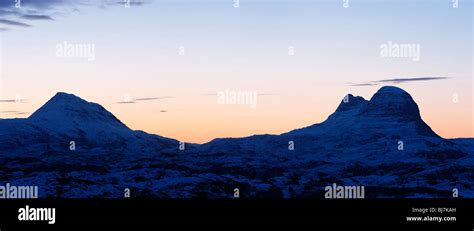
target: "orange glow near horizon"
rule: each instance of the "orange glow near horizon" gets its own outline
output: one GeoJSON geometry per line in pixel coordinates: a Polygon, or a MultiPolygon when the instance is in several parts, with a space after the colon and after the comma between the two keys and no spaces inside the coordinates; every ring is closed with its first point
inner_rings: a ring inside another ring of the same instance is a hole
{"type": "MultiPolygon", "coordinates": [[[[278,134],[322,122],[335,111],[342,98],[349,93],[369,99],[384,84],[397,86],[408,92],[418,104],[422,118],[436,133],[445,138],[474,137],[473,23],[472,16],[473,1],[467,1],[455,9],[444,1],[435,1],[431,4],[403,1],[376,1],[372,4],[355,4],[349,8],[323,1],[264,1],[246,1],[242,8],[234,8],[231,1],[205,1],[189,4],[184,1],[146,1],[129,9],[113,4],[109,7],[98,6],[95,1],[75,7],[62,1],[43,1],[52,4],[53,8],[39,7],[37,13],[53,16],[53,20],[31,20],[20,17],[23,11],[4,15],[32,26],[0,25],[0,101],[0,118],[26,118],[59,91],[74,94],[82,99],[102,105],[130,128],[187,142],[202,143],[221,137],[242,137],[258,134],[278,134]],[[219,104],[217,94],[226,89],[258,93],[256,109],[245,105],[219,104]],[[416,54],[399,51],[389,55],[382,55],[388,43],[400,47],[413,47],[416,54]],[[120,104],[128,94],[131,99],[148,99],[129,104],[120,104]],[[26,100],[19,103],[10,102],[18,97],[26,100]],[[458,95],[458,102],[453,101],[454,95],[458,95]]],[[[19,9],[0,8],[8,12],[19,9]]]]}
{"type": "MultiPolygon", "coordinates": [[[[295,129],[322,122],[335,110],[341,99],[342,92],[321,92],[309,100],[303,101],[297,99],[308,99],[309,96],[300,95],[280,94],[259,96],[257,106],[254,110],[247,105],[218,105],[214,95],[192,95],[134,104],[119,104],[120,97],[115,98],[99,95],[75,94],[91,102],[96,102],[102,105],[130,128],[134,130],[142,130],[149,133],[193,143],[205,143],[217,138],[250,136],[256,134],[280,134],[295,129]]],[[[453,103],[449,90],[435,95],[428,89],[417,90],[413,87],[402,87],[410,93],[419,106],[422,118],[437,134],[445,138],[461,138],[474,137],[472,105],[469,95],[470,87],[458,88],[460,96],[459,102],[453,103]]],[[[49,98],[33,100],[26,97],[26,101],[22,103],[1,104],[0,111],[26,111],[30,113],[24,115],[2,114],[1,118],[16,117],[26,117],[44,104],[49,98]]],[[[369,89],[349,89],[350,93],[357,95],[357,91],[362,91],[365,99],[369,100],[378,87],[369,89]]]]}

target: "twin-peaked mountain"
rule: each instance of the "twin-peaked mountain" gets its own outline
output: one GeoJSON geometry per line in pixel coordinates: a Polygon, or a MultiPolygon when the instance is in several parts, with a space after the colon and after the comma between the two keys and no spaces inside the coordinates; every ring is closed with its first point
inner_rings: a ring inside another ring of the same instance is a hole
{"type": "Polygon", "coordinates": [[[291,131],[277,136],[273,135],[260,135],[244,138],[217,139],[203,146],[209,151],[215,151],[224,150],[228,152],[240,151],[244,150],[249,151],[257,150],[268,153],[283,152],[288,152],[288,141],[294,141],[295,152],[304,154],[311,154],[332,153],[336,156],[340,156],[343,152],[349,151],[348,155],[360,155],[370,153],[372,149],[352,151],[352,148],[361,148],[367,145],[380,144],[381,148],[374,149],[385,154],[398,150],[398,144],[400,140],[409,151],[427,148],[427,142],[436,142],[445,145],[449,143],[437,135],[422,119],[417,105],[408,93],[397,87],[386,86],[382,88],[368,101],[359,96],[347,95],[341,102],[334,113],[329,116],[324,122],[291,131]],[[317,150],[328,150],[322,152],[317,150]]]}
{"type": "Polygon", "coordinates": [[[374,130],[383,129],[386,135],[390,134],[409,135],[416,135],[432,137],[438,137],[425,122],[421,118],[419,109],[416,103],[408,93],[399,88],[386,86],[382,88],[374,94],[374,96],[368,101],[359,96],[355,97],[350,94],[343,99],[336,110],[325,122],[305,128],[296,130],[288,133],[293,135],[300,134],[316,134],[320,135],[321,132],[330,132],[331,129],[340,128],[337,132],[351,131],[357,129],[364,129],[364,133],[368,130],[374,130]],[[408,128],[405,130],[400,130],[400,126],[408,128]]]}
{"type": "Polygon", "coordinates": [[[202,145],[189,144],[182,150],[179,141],[130,129],[112,114],[98,104],[88,102],[70,94],[58,93],[27,119],[10,119],[0,120],[0,164],[5,167],[0,170],[0,182],[17,183],[21,185],[40,185],[40,197],[122,197],[124,188],[132,188],[136,196],[184,198],[193,197],[232,197],[234,188],[238,187],[244,197],[322,197],[324,187],[333,183],[366,186],[367,197],[448,197],[454,187],[459,189],[461,196],[474,197],[473,178],[471,173],[474,168],[474,143],[472,139],[462,139],[450,140],[441,138],[422,120],[418,106],[409,94],[400,88],[386,86],[376,92],[370,100],[348,94],[341,102],[334,113],[321,123],[298,129],[279,135],[257,135],[241,138],[220,138],[202,145]]]}

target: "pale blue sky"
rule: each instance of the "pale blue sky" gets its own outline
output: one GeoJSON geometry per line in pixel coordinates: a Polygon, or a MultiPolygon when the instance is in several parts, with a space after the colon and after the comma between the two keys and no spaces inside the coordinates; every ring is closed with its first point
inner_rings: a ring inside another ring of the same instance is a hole
{"type": "MultiPolygon", "coordinates": [[[[343,1],[249,1],[241,0],[239,9],[233,8],[233,0],[219,1],[150,1],[142,5],[132,5],[130,9],[110,1],[104,9],[94,0],[89,5],[76,4],[83,1],[56,0],[46,6],[29,6],[27,0],[22,11],[28,8],[34,14],[49,15],[55,20],[28,20],[17,15],[0,13],[0,19],[27,23],[30,27],[14,26],[0,22],[0,27],[9,29],[0,33],[2,44],[2,72],[0,98],[7,99],[19,95],[32,100],[28,103],[14,106],[0,103],[0,110],[15,108],[23,111],[32,112],[57,91],[67,91],[104,105],[130,122],[139,115],[128,115],[127,108],[114,104],[126,94],[134,96],[172,96],[177,99],[142,107],[162,108],[182,114],[195,113],[188,104],[205,104],[210,99],[202,96],[228,88],[269,93],[275,95],[261,100],[261,108],[269,107],[267,113],[278,113],[282,110],[294,111],[290,116],[296,123],[271,131],[280,132],[312,122],[319,122],[334,110],[343,95],[349,92],[369,98],[381,86],[355,87],[350,84],[394,78],[437,77],[450,77],[444,80],[407,82],[398,84],[413,95],[434,127],[444,131],[446,125],[437,125],[438,104],[453,111],[454,115],[471,115],[447,119],[462,120],[464,124],[472,124],[472,60],[473,48],[472,1],[459,0],[459,8],[453,8],[450,0],[408,1],[349,0],[349,8],[343,8],[343,1]],[[389,42],[419,44],[421,49],[419,63],[405,58],[380,58],[380,45],[389,42]],[[95,45],[95,60],[90,62],[82,58],[57,58],[55,45],[65,42],[91,44],[95,45]],[[462,106],[450,107],[452,93],[460,94],[462,106]],[[295,56],[289,56],[287,49],[294,46],[295,56]],[[185,56],[178,55],[180,45],[185,48],[185,56]]],[[[469,136],[469,129],[463,131],[459,123],[454,132],[445,132],[450,136],[469,136]]],[[[162,125],[171,123],[166,117],[158,119],[162,125]]],[[[2,3],[0,10],[16,10],[2,3]]],[[[147,130],[146,124],[136,124],[136,128],[147,130]]],[[[214,107],[211,114],[222,117],[214,107]]],[[[270,124],[264,125],[258,131],[264,131],[270,124]]],[[[163,132],[158,129],[150,129],[153,133],[163,132]]],[[[4,114],[0,117],[16,117],[4,114]]],[[[172,135],[176,133],[164,130],[172,135]]]]}

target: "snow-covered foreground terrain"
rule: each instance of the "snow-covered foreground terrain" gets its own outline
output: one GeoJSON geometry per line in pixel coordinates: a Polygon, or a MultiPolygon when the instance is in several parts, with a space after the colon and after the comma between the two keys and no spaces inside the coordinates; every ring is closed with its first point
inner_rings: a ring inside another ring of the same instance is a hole
{"type": "Polygon", "coordinates": [[[369,100],[349,95],[324,122],[278,135],[259,135],[243,138],[216,139],[204,145],[186,144],[185,149],[181,151],[179,141],[130,129],[100,105],[87,102],[73,95],[60,92],[27,119],[4,119],[0,121],[0,184],[39,186],[39,196],[57,198],[83,198],[88,197],[121,198],[128,187],[131,197],[174,198],[233,198],[235,188],[240,189],[240,197],[275,198],[324,198],[324,188],[331,184],[365,186],[365,198],[405,197],[452,198],[453,188],[458,188],[460,197],[474,197],[474,139],[444,139],[435,134],[428,125],[423,122],[416,104],[408,93],[397,87],[383,87],[369,100]]]}

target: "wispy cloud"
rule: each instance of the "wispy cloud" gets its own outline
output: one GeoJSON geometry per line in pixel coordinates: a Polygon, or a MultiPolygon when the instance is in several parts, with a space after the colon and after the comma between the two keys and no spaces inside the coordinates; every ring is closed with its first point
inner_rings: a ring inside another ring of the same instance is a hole
{"type": "Polygon", "coordinates": [[[150,101],[164,99],[174,98],[171,96],[165,96],[161,97],[151,97],[139,98],[133,99],[136,101],[150,101]]]}
{"type": "Polygon", "coordinates": [[[12,114],[19,115],[27,115],[32,113],[29,112],[17,112],[12,114]]]}
{"type": "Polygon", "coordinates": [[[404,78],[400,78],[386,79],[374,81],[370,81],[358,83],[349,83],[350,86],[375,86],[377,85],[389,83],[396,84],[407,82],[429,81],[449,79],[449,77],[408,77],[404,78]]]}
{"type": "Polygon", "coordinates": [[[12,100],[8,99],[6,100],[0,100],[0,103],[11,103],[18,102],[16,100],[12,100]]]}
{"type": "Polygon", "coordinates": [[[40,15],[28,14],[24,14],[26,15],[22,15],[21,18],[31,20],[53,20],[53,18],[51,16],[47,15],[40,15]]]}
{"type": "Polygon", "coordinates": [[[374,86],[379,84],[376,83],[358,83],[354,84],[349,84],[352,86],[374,86]]]}
{"type": "Polygon", "coordinates": [[[379,83],[387,83],[385,82],[394,83],[410,82],[417,81],[424,81],[437,80],[448,79],[448,77],[415,77],[411,78],[399,78],[380,80],[379,83]]]}
{"type": "Polygon", "coordinates": [[[28,101],[25,99],[0,99],[0,103],[20,103],[28,101]]]}
{"type": "MultiPolygon", "coordinates": [[[[258,96],[275,96],[280,94],[272,93],[257,93],[258,96]]],[[[204,93],[206,94],[201,94],[204,96],[218,96],[218,93],[204,93]]]]}
{"type": "Polygon", "coordinates": [[[139,6],[144,4],[146,3],[145,1],[137,0],[131,0],[128,2],[125,0],[117,0],[116,3],[117,4],[122,5],[126,4],[139,6]]]}
{"type": "Polygon", "coordinates": [[[0,19],[0,24],[2,24],[11,26],[15,26],[30,27],[31,25],[24,23],[16,21],[4,19],[0,19]]]}
{"type": "MultiPolygon", "coordinates": [[[[79,11],[80,6],[93,6],[105,9],[109,6],[116,6],[119,4],[123,6],[140,6],[153,0],[132,0],[128,1],[122,0],[47,0],[21,0],[21,2],[10,1],[4,0],[0,0],[0,24],[12,27],[29,27],[34,26],[29,22],[41,20],[54,20],[53,15],[64,15],[69,13],[79,11]]],[[[0,31],[8,31],[10,28],[1,28],[0,31]]]]}
{"type": "Polygon", "coordinates": [[[164,96],[160,97],[151,97],[135,98],[130,100],[124,101],[120,101],[116,103],[123,104],[132,104],[141,102],[146,101],[153,101],[165,99],[170,99],[175,97],[172,96],[164,96]]]}
{"type": "Polygon", "coordinates": [[[19,115],[30,114],[32,113],[20,111],[0,111],[0,114],[12,114],[19,115]]]}

